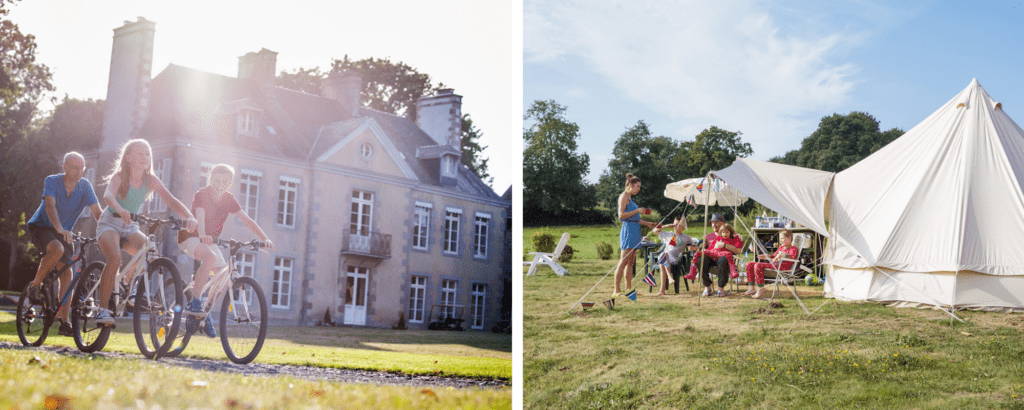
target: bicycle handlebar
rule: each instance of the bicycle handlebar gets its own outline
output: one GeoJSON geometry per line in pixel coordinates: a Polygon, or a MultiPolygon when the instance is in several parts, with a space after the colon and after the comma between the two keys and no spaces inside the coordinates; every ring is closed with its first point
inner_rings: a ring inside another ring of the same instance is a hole
{"type": "Polygon", "coordinates": [[[249,247],[253,250],[256,251],[262,248],[267,247],[267,243],[257,240],[253,240],[246,242],[242,242],[232,239],[223,239],[217,238],[217,245],[223,247],[233,249],[240,249],[244,247],[249,247]]]}
{"type": "Polygon", "coordinates": [[[171,216],[167,219],[154,218],[141,215],[137,214],[130,214],[133,221],[144,223],[148,223],[163,224],[168,225],[172,229],[178,230],[182,229],[184,222],[181,220],[171,216]]]}

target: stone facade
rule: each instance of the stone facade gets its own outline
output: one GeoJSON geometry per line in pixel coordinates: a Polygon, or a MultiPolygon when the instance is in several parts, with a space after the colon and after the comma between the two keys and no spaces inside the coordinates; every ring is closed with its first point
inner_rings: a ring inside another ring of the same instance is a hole
{"type": "MultiPolygon", "coordinates": [[[[109,90],[123,89],[128,83],[146,82],[148,114],[140,126],[125,126],[139,120],[138,111],[122,109],[139,103],[139,98],[108,92],[109,111],[105,117],[105,146],[87,157],[104,173],[108,172],[114,149],[129,138],[145,138],[152,144],[155,173],[187,207],[196,191],[206,185],[209,167],[220,162],[232,165],[237,172],[231,191],[277,246],[275,251],[242,253],[241,270],[257,279],[268,299],[272,324],[312,325],[328,314],[336,324],[392,328],[403,315],[409,328],[425,328],[444,311],[466,319],[464,327],[487,330],[499,320],[509,246],[507,231],[511,201],[500,197],[458,162],[460,146],[437,147],[439,142],[406,118],[352,105],[352,89],[357,90],[362,77],[348,73],[335,75],[322,96],[278,88],[266,74],[275,72],[276,53],[265,49],[239,58],[239,77],[233,78],[170,65],[152,79],[123,76],[117,67],[152,58],[118,50],[116,36],[109,90]],[[425,146],[443,154],[418,157],[416,152],[425,146]]],[[[459,120],[461,97],[448,90],[439,98],[426,98],[433,108],[421,111],[422,120],[435,125],[459,120]],[[449,101],[452,107],[437,109],[438,100],[449,101]]],[[[175,261],[184,275],[193,272],[193,261],[179,252],[169,232],[161,250],[175,261]]],[[[230,217],[220,237],[246,240],[254,238],[238,218],[230,217]]],[[[153,199],[146,209],[154,215],[167,215],[167,206],[153,199]]]]}

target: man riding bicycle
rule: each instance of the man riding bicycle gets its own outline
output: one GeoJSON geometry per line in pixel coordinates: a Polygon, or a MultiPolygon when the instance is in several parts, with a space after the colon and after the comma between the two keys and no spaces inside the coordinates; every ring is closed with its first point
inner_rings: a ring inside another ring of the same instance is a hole
{"type": "MultiPolygon", "coordinates": [[[[65,154],[62,165],[64,173],[48,176],[44,181],[44,188],[42,202],[27,224],[31,242],[45,253],[39,264],[37,272],[29,288],[29,298],[32,303],[39,303],[40,286],[47,273],[56,267],[58,262],[69,262],[73,252],[71,231],[84,208],[90,207],[92,216],[98,220],[102,214],[91,183],[82,177],[85,170],[85,161],[82,155],[73,151],[65,154]]],[[[59,326],[59,334],[63,336],[74,336],[67,306],[62,306],[58,312],[59,326]]],[[[70,267],[60,275],[60,294],[64,294],[72,279],[72,271],[70,267]]]]}

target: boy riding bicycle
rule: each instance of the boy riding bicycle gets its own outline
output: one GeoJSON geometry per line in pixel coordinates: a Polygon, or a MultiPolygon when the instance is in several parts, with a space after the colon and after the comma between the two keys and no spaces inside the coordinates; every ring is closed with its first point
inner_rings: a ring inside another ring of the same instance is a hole
{"type": "MultiPolygon", "coordinates": [[[[34,245],[45,253],[40,261],[37,272],[29,288],[29,297],[32,303],[37,303],[39,298],[39,287],[47,273],[56,267],[58,262],[69,262],[73,252],[71,231],[84,208],[89,207],[94,218],[99,219],[102,214],[91,183],[82,177],[85,170],[84,157],[75,151],[65,154],[62,166],[64,173],[48,176],[44,182],[43,200],[27,224],[30,238],[34,245]]],[[[72,326],[69,320],[69,309],[63,305],[58,312],[59,326],[59,334],[63,336],[73,336],[72,326]]],[[[72,279],[72,272],[69,266],[60,277],[60,294],[64,294],[72,279]]]]}
{"type": "MultiPolygon", "coordinates": [[[[178,240],[181,251],[201,263],[194,276],[193,292],[196,296],[205,285],[210,276],[226,265],[223,255],[214,242],[221,233],[225,222],[229,215],[236,215],[269,249],[274,250],[274,245],[256,222],[244,212],[233,194],[227,192],[231,186],[235,172],[231,166],[224,164],[217,164],[211,168],[208,186],[201,189],[194,196],[191,212],[197,217],[198,227],[195,232],[180,231],[178,240]]],[[[194,296],[185,308],[190,313],[186,319],[186,332],[192,334],[198,330],[199,322],[196,314],[203,314],[202,302],[194,296]]],[[[202,330],[205,335],[212,338],[216,336],[211,316],[206,316],[202,330]]]]}

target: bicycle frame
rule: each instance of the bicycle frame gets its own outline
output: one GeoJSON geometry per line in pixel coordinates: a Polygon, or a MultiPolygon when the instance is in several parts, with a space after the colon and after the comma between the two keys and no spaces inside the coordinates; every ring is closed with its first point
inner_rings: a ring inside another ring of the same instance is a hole
{"type": "MultiPolygon", "coordinates": [[[[149,263],[156,254],[156,243],[154,235],[149,235],[146,239],[143,245],[132,257],[124,271],[119,269],[115,277],[115,287],[124,280],[126,275],[129,275],[128,285],[132,285],[141,273],[145,285],[145,289],[151,289],[149,276],[144,274],[149,263]],[[142,262],[145,257],[145,263],[142,262]]],[[[119,300],[114,311],[114,316],[121,316],[127,303],[127,295],[121,295],[126,296],[119,300]]],[[[98,281],[89,289],[87,294],[95,294],[98,287],[102,280],[98,281]]],[[[90,308],[90,314],[98,313],[92,311],[100,308],[103,304],[98,304],[90,308]]],[[[161,293],[164,293],[164,282],[158,284],[161,293]]]]}
{"type": "MultiPolygon", "coordinates": [[[[233,249],[229,245],[229,250],[233,250],[225,266],[220,269],[213,276],[203,287],[195,297],[207,295],[206,301],[203,305],[203,316],[209,315],[216,304],[224,296],[224,292],[230,289],[232,282],[240,276],[234,268],[236,256],[235,255],[243,246],[233,249]]],[[[246,310],[245,315],[249,314],[248,310],[249,302],[244,292],[238,297],[242,298],[242,305],[246,310]]],[[[194,281],[191,281],[184,289],[183,291],[194,290],[194,281]]],[[[236,319],[239,315],[235,312],[236,319]]]]}
{"type": "MultiPolygon", "coordinates": [[[[73,270],[73,274],[66,290],[56,305],[53,309],[54,315],[67,303],[73,291],[72,283],[78,278],[85,266],[85,246],[96,241],[96,239],[82,237],[76,234],[74,237],[74,242],[81,242],[79,253],[58,269],[56,266],[48,273],[42,282],[57,280],[60,275],[66,270],[79,263],[81,264],[78,270],[73,270]]],[[[59,296],[59,288],[57,293],[59,296]]]]}

